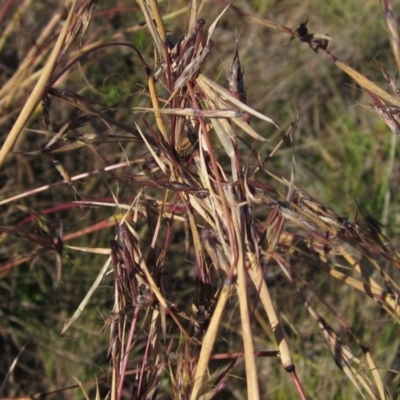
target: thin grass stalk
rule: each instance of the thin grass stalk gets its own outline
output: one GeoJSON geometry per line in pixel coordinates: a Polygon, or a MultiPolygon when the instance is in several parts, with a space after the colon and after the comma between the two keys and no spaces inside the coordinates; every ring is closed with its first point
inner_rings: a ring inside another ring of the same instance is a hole
{"type": "MultiPolygon", "coordinates": [[[[363,88],[375,94],[388,102],[400,108],[400,101],[385,91],[361,74],[356,71],[352,68],[344,63],[338,60],[338,58],[328,51],[326,47],[322,50],[334,61],[335,65],[351,77],[363,88]]],[[[394,51],[400,54],[400,42],[397,29],[391,9],[390,4],[388,0],[381,0],[384,11],[389,11],[386,15],[388,19],[388,29],[390,34],[391,42],[395,48],[394,51]]],[[[276,29],[291,35],[292,38],[295,32],[291,29],[271,21],[265,20],[255,16],[247,15],[250,19],[262,25],[272,29],[276,29]]],[[[315,34],[321,36],[325,36],[327,35],[315,34]]],[[[399,69],[399,64],[396,59],[397,64],[399,69]]]]}
{"type": "MultiPolygon", "coordinates": [[[[124,350],[121,362],[121,366],[119,368],[118,381],[117,400],[121,400],[122,398],[123,387],[125,379],[127,367],[129,359],[129,355],[133,341],[134,333],[136,326],[136,324],[140,310],[138,307],[135,307],[133,317],[130,326],[128,337],[124,344],[125,350],[124,350]]],[[[139,380],[138,391],[140,390],[140,386],[141,380],[139,380]]]]}
{"type": "Polygon", "coordinates": [[[162,322],[165,317],[165,312],[160,311],[156,309],[153,309],[151,317],[150,335],[151,341],[151,356],[154,361],[154,365],[157,365],[161,363],[161,359],[160,344],[161,340],[160,336],[161,336],[159,331],[161,326],[163,336],[165,341],[166,334],[164,332],[165,327],[162,322]]]}
{"type": "Polygon", "coordinates": [[[187,35],[190,35],[191,31],[192,32],[196,25],[197,24],[199,7],[199,1],[201,4],[201,0],[191,0],[189,4],[190,4],[190,11],[189,22],[188,26],[187,35]]]}
{"type": "Polygon", "coordinates": [[[391,398],[385,389],[384,383],[383,383],[381,375],[377,366],[375,363],[369,350],[363,352],[365,356],[374,380],[375,381],[375,385],[378,391],[381,400],[387,400],[391,399],[391,398]]]}
{"type": "MultiPolygon", "coordinates": [[[[239,303],[243,342],[246,374],[247,395],[249,400],[256,400],[260,399],[257,370],[256,366],[255,353],[253,341],[253,336],[251,328],[251,319],[249,314],[249,310],[246,273],[245,253],[243,248],[244,246],[244,220],[242,210],[239,210],[241,218],[240,222],[236,217],[233,217],[234,230],[237,234],[237,238],[236,241],[238,245],[237,270],[237,290],[239,303]]],[[[238,207],[237,203],[235,206],[238,207]]]]}
{"type": "Polygon", "coordinates": [[[167,43],[167,38],[166,31],[165,29],[163,20],[160,13],[157,0],[149,0],[149,5],[158,31],[161,39],[163,43],[167,43]]]}
{"type": "Polygon", "coordinates": [[[17,355],[8,369],[6,374],[3,378],[3,380],[0,386],[0,396],[1,396],[10,378],[14,372],[15,369],[19,360],[27,345],[26,343],[19,351],[18,355],[17,355]]]}
{"type": "MultiPolygon", "coordinates": [[[[139,374],[137,386],[137,397],[139,397],[142,391],[142,387],[146,386],[146,392],[147,394],[147,389],[150,383],[149,375],[146,376],[147,379],[145,379],[145,372],[149,363],[150,358],[149,355],[151,348],[151,336],[153,332],[152,333],[151,329],[147,337],[146,345],[141,361],[140,373],[139,374]]],[[[147,316],[149,312],[149,310],[147,310],[146,315],[147,316]]]]}
{"type": "Polygon", "coordinates": [[[66,21],[55,45],[50,55],[42,74],[39,79],[36,85],[24,106],[17,120],[8,135],[0,150],[0,169],[2,166],[6,157],[11,150],[23,128],[35,110],[41,99],[46,87],[47,82],[56,65],[58,58],[67,38],[78,0],[73,0],[73,3],[66,21]]]}
{"type": "Polygon", "coordinates": [[[89,290],[73,315],[63,326],[60,335],[62,336],[69,328],[79,317],[85,308],[89,301],[91,297],[97,288],[107,271],[111,263],[111,257],[109,257],[89,290]]]}
{"type": "MultiPolygon", "coordinates": [[[[141,0],[137,0],[137,2],[140,7],[145,18],[146,24],[151,34],[156,48],[158,52],[159,56],[162,56],[164,52],[164,45],[159,32],[156,25],[155,17],[152,13],[152,11],[146,1],[141,0]]],[[[158,6],[156,4],[155,9],[158,10],[158,6]]],[[[161,24],[163,24],[162,20],[160,18],[161,24]]],[[[157,106],[153,108],[158,108],[157,106]]],[[[151,3],[154,5],[154,2],[151,3]]]]}
{"type": "Polygon", "coordinates": [[[288,344],[284,335],[283,328],[280,321],[267,286],[264,279],[260,266],[254,253],[247,253],[250,261],[250,267],[248,272],[259,294],[261,302],[268,317],[269,322],[273,332],[279,349],[281,361],[285,369],[288,371],[292,369],[293,365],[288,344]]]}
{"type": "MultiPolygon", "coordinates": [[[[152,102],[153,108],[158,109],[156,110],[160,109],[160,106],[156,88],[153,76],[149,73],[148,72],[147,82],[152,102]]],[[[169,143],[170,138],[168,137],[164,120],[160,112],[155,112],[155,115],[157,126],[161,133],[166,143],[169,143]]]]}
{"type": "Polygon", "coordinates": [[[272,21],[265,19],[259,17],[254,15],[250,15],[246,13],[243,13],[251,20],[259,24],[268,28],[291,34],[293,30],[289,28],[272,21]]]}
{"type": "MultiPolygon", "coordinates": [[[[342,251],[342,255],[355,270],[363,277],[368,276],[368,286],[365,285],[365,283],[346,276],[345,281],[350,285],[363,292],[367,294],[376,301],[382,301],[385,303],[400,317],[400,310],[397,303],[396,299],[392,298],[391,296],[387,296],[387,291],[375,280],[370,276],[368,274],[364,274],[360,263],[355,260],[353,256],[349,254],[345,251],[342,251]]],[[[338,271],[332,270],[332,274],[342,280],[342,274],[338,271]]],[[[373,264],[379,272],[380,268],[374,261],[373,264]]]]}
{"type": "Polygon", "coordinates": [[[390,43],[393,55],[397,65],[397,70],[400,70],[400,40],[398,28],[398,24],[394,15],[390,0],[381,0],[382,5],[384,13],[384,19],[385,23],[388,33],[390,43]]]}
{"type": "MultiPolygon", "coordinates": [[[[162,221],[164,216],[164,206],[167,202],[168,191],[166,191],[160,209],[152,240],[150,247],[155,254],[156,250],[156,245],[159,232],[161,228],[162,221]]],[[[160,303],[159,306],[159,310],[153,310],[153,318],[160,317],[161,328],[164,340],[165,340],[167,332],[167,323],[166,318],[167,310],[165,306],[160,303]]],[[[163,258],[160,256],[157,262],[158,265],[162,265],[165,255],[167,251],[167,239],[164,247],[163,258]]],[[[156,320],[152,319],[152,329],[154,329],[154,336],[159,335],[156,329],[156,320]]],[[[165,298],[166,295],[164,285],[160,285],[160,291],[165,298]]],[[[168,218],[172,218],[172,214],[171,216],[168,218]]],[[[159,356],[157,354],[157,359],[159,356]]]]}
{"type": "Polygon", "coordinates": [[[386,188],[383,205],[382,218],[382,223],[383,227],[382,231],[385,235],[386,231],[385,225],[386,227],[388,222],[390,204],[392,196],[391,197],[390,183],[395,171],[396,151],[397,147],[398,139],[397,135],[391,135],[390,148],[389,156],[388,160],[386,178],[386,188]]]}
{"type": "Polygon", "coordinates": [[[400,107],[400,100],[397,98],[391,95],[379,87],[374,83],[361,74],[356,71],[344,63],[336,59],[335,65],[342,70],[351,77],[363,88],[375,94],[381,98],[398,107],[400,107]]]}
{"type": "Polygon", "coordinates": [[[387,291],[377,284],[378,285],[366,285],[365,282],[360,281],[348,276],[345,274],[340,272],[333,268],[328,272],[339,281],[355,288],[361,292],[366,294],[379,304],[385,303],[389,306],[387,307],[383,305],[382,306],[392,317],[400,322],[399,316],[400,312],[398,305],[395,299],[390,296],[387,291]]]}
{"type": "MultiPolygon", "coordinates": [[[[11,36],[12,32],[18,30],[18,24],[23,14],[28,8],[32,2],[32,0],[25,0],[23,4],[20,5],[14,14],[11,20],[5,28],[1,34],[0,39],[0,52],[2,51],[7,39],[11,36]]],[[[32,52],[36,52],[38,50],[34,47],[40,46],[42,43],[40,39],[43,38],[43,34],[39,37],[37,45],[32,48],[24,60],[23,64],[25,67],[29,65],[29,61],[32,62],[32,52]]],[[[0,89],[0,99],[3,93],[7,93],[5,87],[11,88],[10,81],[4,85],[4,87],[0,89]]],[[[52,20],[56,19],[58,23],[60,17],[60,13],[52,20]]],[[[51,23],[47,26],[52,26],[54,29],[54,25],[51,23]]],[[[19,81],[15,81],[14,84],[15,84],[19,81]]],[[[21,68],[17,69],[20,70],[21,68]]],[[[47,37],[47,35],[44,36],[47,37]]]]}
{"type": "Polygon", "coordinates": [[[219,296],[218,301],[206,332],[203,338],[199,357],[194,378],[193,388],[190,396],[190,400],[197,400],[199,396],[205,377],[213,347],[218,333],[218,329],[231,291],[232,286],[230,282],[226,279],[219,296]]]}
{"type": "MultiPolygon", "coordinates": [[[[219,197],[223,208],[223,212],[227,226],[227,232],[229,240],[230,248],[235,249],[235,245],[231,221],[228,210],[227,202],[225,197],[220,173],[211,141],[205,122],[203,118],[198,118],[201,127],[202,133],[202,137],[204,138],[210,158],[211,163],[218,190],[219,197]]],[[[188,82],[187,86],[195,109],[201,109],[199,105],[196,97],[194,93],[192,85],[188,82]]],[[[236,264],[235,260],[236,254],[232,251],[233,258],[234,259],[230,260],[232,267],[236,264]]]]}
{"type": "MultiPolygon", "coordinates": [[[[222,100],[227,102],[227,103],[236,107],[243,112],[246,112],[258,118],[263,121],[267,122],[273,125],[278,128],[278,126],[272,119],[257,111],[242,102],[236,98],[227,90],[209,78],[204,75],[205,74],[200,73],[196,79],[196,82],[202,90],[207,95],[211,95],[211,98],[216,100],[220,97],[222,100]]],[[[264,140],[266,139],[257,134],[257,138],[264,140]]],[[[230,108],[229,106],[219,108],[230,108]]]]}
{"type": "Polygon", "coordinates": [[[351,368],[350,364],[346,361],[346,357],[343,352],[343,347],[338,337],[335,333],[326,322],[313,308],[306,300],[305,305],[308,311],[318,324],[329,347],[332,355],[340,369],[346,374],[358,391],[360,395],[364,397],[360,387],[357,382],[357,380],[364,381],[363,387],[364,385],[372,393],[370,388],[362,378],[360,379],[356,379],[357,376],[359,378],[359,374],[351,368]]]}
{"type": "MultiPolygon", "coordinates": [[[[0,22],[1,24],[4,20],[6,16],[9,9],[10,9],[13,2],[13,0],[8,0],[4,1],[2,6],[0,9],[0,22]]],[[[3,47],[0,47],[0,51],[2,48],[3,47]]]]}
{"type": "MultiPolygon", "coordinates": [[[[306,280],[301,277],[297,276],[306,286],[313,294],[335,317],[360,348],[366,358],[368,365],[374,379],[378,393],[380,394],[381,400],[387,400],[387,395],[381,376],[377,367],[368,348],[360,342],[360,341],[357,337],[353,332],[350,327],[346,325],[344,321],[334,309],[332,305],[328,302],[321,296],[317,292],[306,280]]],[[[323,319],[318,315],[310,305],[302,291],[298,290],[297,289],[297,293],[302,297],[307,308],[311,315],[320,325],[324,330],[328,327],[322,323],[323,319]]],[[[352,380],[356,387],[358,388],[358,386],[354,380],[352,380]]],[[[279,263],[281,262],[277,260],[279,263]]]]}

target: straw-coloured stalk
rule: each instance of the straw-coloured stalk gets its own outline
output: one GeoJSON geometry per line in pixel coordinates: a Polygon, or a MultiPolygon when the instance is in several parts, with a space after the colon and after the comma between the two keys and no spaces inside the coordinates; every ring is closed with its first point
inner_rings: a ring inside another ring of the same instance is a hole
{"type": "Polygon", "coordinates": [[[381,0],[382,5],[384,13],[384,19],[388,33],[393,55],[397,65],[397,69],[400,69],[400,38],[398,29],[398,25],[395,18],[391,4],[390,0],[381,0]]]}
{"type": "Polygon", "coordinates": [[[220,321],[231,291],[231,286],[227,281],[223,287],[216,306],[210,321],[208,329],[203,338],[203,342],[201,349],[194,379],[193,387],[190,396],[190,400],[196,400],[199,396],[203,384],[213,348],[218,332],[220,321]]]}
{"type": "Polygon", "coordinates": [[[89,1],[90,10],[84,11],[86,8],[79,8],[80,3],[78,0],[74,0],[66,21],[51,54],[50,55],[39,79],[29,98],[25,104],[19,116],[2,147],[0,151],[0,168],[6,157],[11,150],[20,133],[40,102],[44,93],[49,79],[57,63],[59,56],[66,52],[82,28],[86,29],[93,11],[92,2],[89,1]],[[80,11],[79,15],[76,15],[78,8],[80,11]],[[88,12],[90,12],[90,16],[86,17],[88,12]],[[74,28],[71,24],[75,21],[74,28]]]}

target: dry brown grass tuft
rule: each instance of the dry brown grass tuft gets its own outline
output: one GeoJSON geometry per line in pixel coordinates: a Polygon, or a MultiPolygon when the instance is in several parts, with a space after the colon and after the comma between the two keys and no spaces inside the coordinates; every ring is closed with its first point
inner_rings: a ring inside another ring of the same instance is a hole
{"type": "MultiPolygon", "coordinates": [[[[79,257],[80,252],[97,255],[90,267],[95,270],[102,256],[108,257],[88,289],[75,312],[65,321],[71,309],[63,309],[63,341],[74,328],[88,330],[82,323],[92,301],[100,307],[104,318],[103,334],[109,334],[108,351],[100,339],[94,349],[109,361],[109,370],[100,372],[98,381],[79,377],[77,386],[87,398],[136,399],[177,398],[183,399],[244,398],[252,399],[273,398],[271,386],[283,382],[285,398],[330,398],[333,392],[313,393],[311,360],[304,354],[314,354],[316,360],[328,352],[354,388],[353,396],[375,399],[392,399],[390,380],[382,376],[382,369],[391,365],[377,362],[364,333],[374,325],[361,327],[346,321],[346,309],[337,309],[336,299],[359,296],[383,318],[398,326],[400,316],[398,274],[400,256],[379,223],[360,206],[356,218],[350,218],[317,201],[297,184],[296,142],[301,114],[294,110],[291,122],[280,131],[276,121],[248,104],[239,39],[228,43],[231,61],[225,88],[205,66],[219,57],[214,38],[217,27],[225,19],[226,8],[212,21],[202,19],[208,4],[194,1],[186,12],[187,32],[177,41],[170,37],[165,22],[171,14],[163,15],[157,0],[138,1],[142,23],[133,29],[144,33],[152,53],[124,41],[111,46],[93,38],[92,43],[79,44],[94,14],[95,1],[71,1],[69,13],[56,38],[54,28],[62,19],[61,12],[49,24],[14,75],[10,75],[0,91],[3,119],[18,116],[0,151],[0,165],[4,169],[14,156],[22,169],[26,156],[53,165],[64,181],[59,182],[42,166],[25,167],[35,178],[41,170],[52,183],[3,195],[2,206],[25,199],[18,211],[29,216],[12,226],[0,226],[3,243],[15,237],[28,243],[30,251],[17,249],[22,258],[9,258],[0,268],[4,277],[21,264],[36,260],[47,252],[55,257],[54,287],[74,275],[62,268],[65,253],[79,257]],[[142,76],[142,91],[135,94],[128,113],[72,89],[61,82],[74,79],[74,66],[88,63],[84,70],[89,72],[93,54],[113,47],[132,51],[142,76]],[[45,130],[32,129],[31,134],[44,134],[45,142],[36,150],[18,141],[32,116],[42,114],[45,130]],[[275,173],[272,160],[285,145],[290,151],[286,161],[290,171],[290,180],[275,173]],[[304,353],[293,345],[307,324],[319,328],[320,337],[303,336],[299,344],[311,347],[304,353]],[[52,189],[57,193],[57,204],[50,208],[30,199],[52,189]],[[55,224],[48,216],[57,214],[67,218],[68,234],[62,222],[55,224]],[[59,104],[57,124],[51,112],[54,102],[59,104]],[[78,174],[72,159],[78,159],[85,171],[78,174]],[[327,294],[322,282],[328,282],[336,288],[327,294]],[[23,97],[35,78],[37,82],[29,96],[23,97]],[[280,370],[286,371],[292,383],[285,377],[276,378],[280,370]],[[107,306],[99,300],[99,293],[107,294],[107,306]],[[288,315],[290,302],[296,303],[294,315],[288,315]],[[82,241],[68,247],[67,241],[83,237],[82,241]],[[64,193],[72,195],[76,201],[64,201],[64,193]],[[89,233],[103,231],[91,242],[89,233]],[[111,282],[112,290],[101,288],[111,282]],[[9,154],[15,145],[17,156],[9,154]],[[91,190],[80,184],[84,180],[91,190]]],[[[394,79],[381,67],[385,78],[395,90],[392,95],[334,55],[329,34],[310,32],[307,20],[294,29],[230,6],[244,20],[274,30],[291,42],[297,40],[353,79],[370,97],[381,118],[397,134],[399,93],[394,79]]],[[[393,50],[399,68],[398,36],[389,2],[382,1],[393,50]]],[[[40,387],[43,397],[64,394],[59,383],[54,393],[40,387]]],[[[1,389],[5,392],[16,365],[12,365],[1,389]]],[[[329,366],[318,366],[329,374],[329,366]]]]}

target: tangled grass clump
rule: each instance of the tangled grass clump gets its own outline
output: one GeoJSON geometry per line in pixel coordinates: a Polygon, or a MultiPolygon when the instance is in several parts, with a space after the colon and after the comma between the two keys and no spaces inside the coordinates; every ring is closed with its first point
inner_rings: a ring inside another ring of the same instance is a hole
{"type": "MultiPolygon", "coordinates": [[[[317,201],[297,184],[296,140],[301,114],[294,110],[292,120],[278,138],[273,134],[279,128],[274,119],[254,109],[247,101],[244,70],[240,58],[240,40],[233,44],[226,88],[202,69],[218,51],[213,40],[218,24],[225,19],[226,7],[213,22],[202,19],[207,3],[193,1],[187,10],[188,26],[179,41],[169,36],[157,1],[137,1],[144,22],[137,26],[154,48],[153,59],[142,49],[124,41],[113,44],[133,53],[143,79],[141,93],[135,93],[128,118],[124,112],[64,86],[63,80],[72,79],[75,65],[91,65],[95,52],[109,50],[109,44],[92,42],[73,52],[73,46],[86,33],[95,9],[96,1],[74,1],[53,48],[26,58],[27,63],[3,84],[0,94],[4,114],[8,103],[20,112],[0,151],[0,165],[7,168],[7,158],[30,120],[41,114],[46,130],[31,129],[30,134],[44,134],[45,140],[37,150],[20,147],[16,154],[21,169],[24,157],[37,161],[32,173],[43,170],[44,177],[53,176],[37,160],[47,160],[64,179],[30,190],[21,190],[12,196],[3,192],[1,206],[22,202],[18,209],[28,217],[0,228],[4,241],[17,237],[34,247],[22,257],[9,258],[0,268],[4,276],[21,264],[55,255],[54,288],[80,272],[65,271],[66,254],[93,253],[93,269],[104,255],[107,259],[73,314],[62,326],[60,341],[68,339],[69,332],[80,322],[98,293],[107,294],[107,305],[99,303],[104,320],[96,351],[109,359],[109,370],[99,372],[97,379],[76,377],[86,398],[136,399],[175,398],[183,399],[240,398],[271,398],[276,382],[283,382],[283,397],[333,398],[336,392],[327,387],[325,393],[310,393],[314,362],[329,374],[329,367],[320,363],[327,352],[354,388],[354,396],[376,399],[394,398],[397,378],[382,377],[382,360],[379,366],[363,332],[375,329],[372,322],[363,328],[346,321],[346,309],[337,309],[338,298],[358,296],[398,330],[399,254],[379,222],[360,207],[356,218],[350,218],[317,201]],[[289,147],[290,179],[274,173],[273,161],[281,147],[289,147]],[[56,204],[46,208],[30,199],[50,189],[61,192],[56,204]],[[94,169],[74,175],[78,156],[83,149],[93,156],[94,169]],[[34,65],[38,82],[24,103],[24,84],[29,85],[34,65]],[[302,335],[308,324],[319,328],[320,337],[302,335]],[[24,78],[13,98],[7,88],[24,78]],[[62,184],[76,201],[63,201],[62,184]],[[61,110],[55,123],[52,108],[57,101],[61,110]],[[285,377],[275,375],[284,370],[294,383],[290,386],[285,377]],[[93,244],[88,233],[102,231],[93,244]],[[290,302],[297,306],[293,315],[288,315],[290,302]],[[50,222],[49,215],[60,215],[58,223],[50,222]],[[105,331],[109,333],[108,350],[104,346],[105,331]],[[67,245],[69,240],[84,237],[75,245],[67,245]],[[298,336],[303,347],[292,347],[298,336]],[[325,293],[324,284],[336,289],[325,293]],[[123,154],[117,162],[113,151],[123,154]],[[246,389],[241,387],[240,378],[246,381],[246,389]],[[90,190],[78,184],[85,180],[90,190]],[[264,152],[266,141],[271,148],[264,152]]],[[[337,58],[330,48],[331,38],[328,34],[309,33],[308,20],[294,29],[254,16],[231,6],[242,17],[306,44],[355,81],[373,101],[371,105],[394,133],[398,134],[399,88],[385,68],[379,67],[396,94],[392,95],[337,58]]],[[[382,1],[395,59],[400,69],[400,43],[389,2],[382,1]]],[[[41,396],[62,395],[73,387],[51,390],[44,383],[41,396]]],[[[10,366],[0,391],[6,392],[19,360],[10,366]]],[[[69,285],[74,301],[79,288],[69,285]]],[[[7,333],[0,333],[6,343],[7,333]]],[[[16,396],[27,392],[16,390],[16,396]]]]}

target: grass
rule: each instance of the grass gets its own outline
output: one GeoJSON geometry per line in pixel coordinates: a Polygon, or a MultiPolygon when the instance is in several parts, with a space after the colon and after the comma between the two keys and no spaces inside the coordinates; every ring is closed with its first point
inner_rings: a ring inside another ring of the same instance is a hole
{"type": "Polygon", "coordinates": [[[0,123],[4,131],[0,153],[1,257],[1,374],[0,396],[7,398],[158,398],[340,399],[355,398],[389,399],[399,397],[398,295],[399,291],[397,148],[395,137],[400,102],[393,77],[400,65],[398,36],[388,1],[284,1],[278,2],[239,2],[225,10],[223,0],[216,7],[207,1],[189,9],[185,3],[123,2],[97,5],[91,1],[66,2],[63,16],[50,0],[45,14],[39,3],[5,1],[0,13],[4,27],[0,39],[4,63],[0,83],[0,123]],[[308,19],[307,30],[295,28],[308,19]]]}

